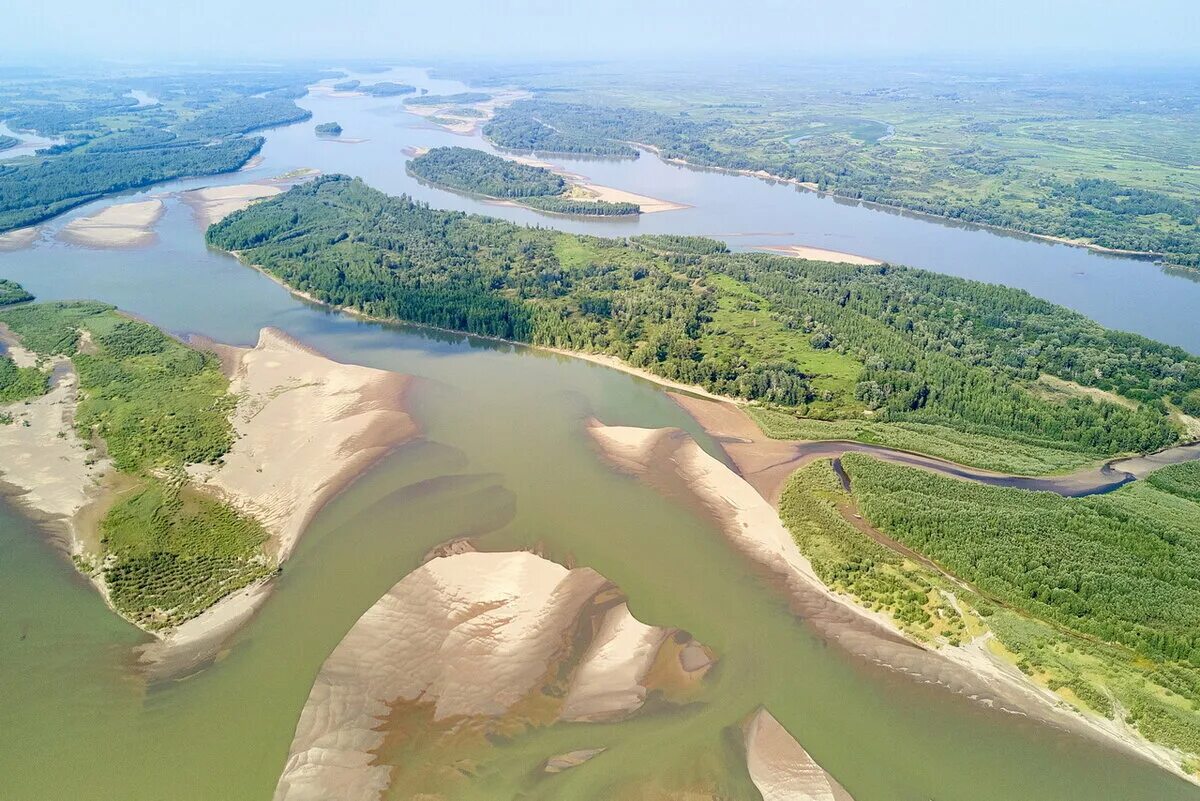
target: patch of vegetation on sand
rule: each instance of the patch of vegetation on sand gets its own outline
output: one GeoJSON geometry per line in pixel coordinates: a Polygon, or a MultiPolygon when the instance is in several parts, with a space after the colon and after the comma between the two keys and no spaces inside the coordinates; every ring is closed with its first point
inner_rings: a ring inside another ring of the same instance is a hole
{"type": "Polygon", "coordinates": [[[218,460],[231,447],[234,433],[229,419],[236,402],[214,356],[185,346],[151,325],[120,315],[113,306],[94,302],[25,305],[1,312],[0,317],[26,346],[44,357],[70,357],[79,376],[80,395],[74,415],[80,438],[107,453],[116,468],[134,479],[101,522],[100,552],[81,560],[102,576],[114,607],[128,619],[148,629],[171,627],[195,616],[227,594],[268,575],[274,568],[262,551],[268,535],[260,523],[187,483],[184,466],[218,460]]]}

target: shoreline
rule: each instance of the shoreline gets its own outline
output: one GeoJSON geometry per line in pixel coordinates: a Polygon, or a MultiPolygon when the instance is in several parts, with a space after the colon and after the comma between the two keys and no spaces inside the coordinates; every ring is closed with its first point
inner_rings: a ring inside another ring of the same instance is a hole
{"type": "Polygon", "coordinates": [[[894,211],[938,222],[945,222],[1005,234],[1031,237],[1051,243],[1083,248],[1094,252],[1156,263],[1172,268],[1197,271],[1197,268],[1171,264],[1168,260],[1169,256],[1159,252],[1112,248],[1091,243],[982,222],[964,221],[945,216],[892,204],[858,198],[829,189],[820,190],[816,184],[773,174],[764,169],[752,170],[731,168],[714,165],[696,164],[685,159],[664,157],[660,148],[650,144],[631,141],[627,143],[652,153],[665,163],[701,170],[709,170],[793,185],[817,194],[822,194],[890,211],[894,211]]]}
{"type": "Polygon", "coordinates": [[[799,245],[766,245],[753,247],[753,251],[770,253],[795,258],[811,260],[865,266],[876,266],[885,263],[872,258],[850,253],[811,246],[799,245]]]}
{"type": "Polygon", "coordinates": [[[695,498],[718,523],[731,547],[763,570],[763,577],[787,599],[792,613],[826,639],[853,654],[926,683],[936,683],[983,706],[1002,712],[1025,716],[1061,730],[1091,737],[1144,759],[1199,785],[1200,777],[1186,775],[1181,768],[1182,754],[1151,742],[1118,721],[1108,722],[1070,708],[1062,697],[1035,683],[987,647],[988,635],[959,646],[924,644],[908,637],[888,615],[865,608],[849,596],[837,593],[822,582],[784,525],[774,505],[766,501],[744,478],[705,451],[682,430],[607,426],[592,418],[586,426],[603,459],[616,469],[646,481],[664,494],[675,496],[679,485],[695,498]]]}
{"type": "Polygon", "coordinates": [[[688,385],[659,376],[643,369],[634,367],[611,355],[577,351],[461,331],[427,324],[373,316],[355,308],[328,303],[308,293],[293,287],[259,266],[245,262],[237,251],[223,251],[235,257],[242,264],[260,273],[298,298],[323,308],[343,313],[368,322],[405,326],[516,346],[561,356],[573,358],[610,368],[637,377],[666,388],[700,396],[716,401],[738,403],[736,399],[715,394],[698,385],[688,385]]]}
{"type": "MultiPolygon", "coordinates": [[[[886,615],[866,609],[851,597],[833,592],[811,569],[811,565],[797,547],[796,552],[803,563],[799,568],[784,562],[815,582],[827,595],[861,615],[884,626],[888,631],[906,642],[940,656],[984,681],[994,681],[1011,686],[1026,695],[1032,694],[1061,717],[1065,716],[1088,733],[1120,746],[1196,784],[1200,784],[1200,776],[1185,773],[1180,766],[1185,754],[1151,741],[1118,718],[1109,720],[1071,707],[1064,698],[1047,687],[1032,680],[988,646],[994,636],[990,632],[975,637],[959,646],[922,644],[911,638],[886,615]]],[[[769,440],[764,434],[761,443],[750,442],[735,429],[731,430],[728,419],[722,420],[700,407],[705,402],[673,397],[677,404],[708,434],[713,437],[741,474],[747,461],[746,454],[735,456],[729,451],[729,445],[770,443],[791,444],[786,441],[769,440]]],[[[737,479],[753,489],[771,508],[782,526],[782,519],[778,518],[778,492],[769,497],[743,474],[737,479]]],[[[732,503],[728,490],[716,489],[710,495],[709,504],[732,503]]],[[[794,471],[812,459],[789,463],[779,490],[794,471]]],[[[707,458],[717,465],[722,464],[701,451],[693,459],[707,458]]],[[[731,528],[739,534],[753,530],[747,525],[731,528]]],[[[755,425],[743,411],[740,415],[748,426],[755,425]]],[[[733,404],[725,401],[724,405],[740,412],[733,404]]],[[[896,668],[904,672],[912,672],[903,668],[896,668]]]]}

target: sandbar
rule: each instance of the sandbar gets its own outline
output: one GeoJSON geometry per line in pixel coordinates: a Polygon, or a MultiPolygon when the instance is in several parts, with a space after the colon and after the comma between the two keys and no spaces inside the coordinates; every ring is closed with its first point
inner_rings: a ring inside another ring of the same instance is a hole
{"type": "Polygon", "coordinates": [[[815,247],[799,245],[785,245],[781,246],[761,246],[754,249],[756,250],[810,260],[858,265],[878,265],[884,262],[863,256],[839,251],[815,247]]]}
{"type": "Polygon", "coordinates": [[[70,221],[61,231],[60,238],[72,243],[97,248],[118,248],[133,247],[148,244],[155,238],[152,228],[164,211],[164,204],[160,199],[143,201],[109,206],[92,215],[70,221]]]}
{"type": "Polygon", "coordinates": [[[763,801],[854,801],[849,793],[811,757],[808,753],[765,708],[760,708],[743,726],[748,771],[753,782],[761,794],[763,801]]]}
{"type": "Polygon", "coordinates": [[[576,193],[568,193],[568,197],[578,197],[585,199],[604,201],[616,203],[633,203],[638,205],[644,214],[654,213],[691,208],[686,204],[679,203],[651,197],[615,188],[587,182],[575,184],[576,193]]]}
{"type": "Polygon", "coordinates": [[[0,235],[0,252],[9,252],[23,249],[31,245],[36,239],[39,233],[39,229],[35,227],[29,227],[10,231],[0,235]]]}
{"type": "Polygon", "coordinates": [[[236,185],[207,187],[182,193],[181,197],[194,211],[199,222],[206,228],[222,220],[234,212],[247,208],[256,201],[279,194],[283,191],[277,186],[256,183],[236,185]]]}
{"type": "MultiPolygon", "coordinates": [[[[321,667],[303,710],[274,798],[279,801],[336,797],[345,801],[377,801],[394,782],[403,782],[406,766],[381,764],[376,755],[393,727],[406,724],[390,720],[393,709],[421,706],[429,720],[421,739],[428,740],[478,728],[473,722],[515,715],[526,725],[547,725],[556,719],[595,720],[632,713],[643,705],[646,691],[639,683],[672,630],[648,626],[635,620],[610,583],[590,568],[570,569],[527,552],[485,553],[462,551],[432,558],[396,584],[358,620],[321,667]],[[565,701],[553,690],[565,672],[569,676],[565,701]]],[[[582,763],[601,748],[547,756],[546,769],[553,773],[582,763]]]]}

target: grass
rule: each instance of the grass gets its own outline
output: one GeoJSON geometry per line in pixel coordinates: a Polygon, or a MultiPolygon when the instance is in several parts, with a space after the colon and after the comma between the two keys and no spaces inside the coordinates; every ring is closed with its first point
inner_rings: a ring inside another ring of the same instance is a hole
{"type": "Polygon", "coordinates": [[[716,288],[718,309],[714,312],[702,344],[707,351],[719,356],[753,352],[761,360],[784,359],[792,361],[809,377],[816,399],[805,407],[805,413],[814,416],[834,416],[860,414],[864,407],[854,399],[855,386],[864,367],[861,363],[833,349],[814,347],[807,338],[788,328],[773,315],[768,302],[743,284],[726,275],[713,274],[704,278],[707,284],[716,288]]]}
{"type": "Polygon", "coordinates": [[[35,367],[18,367],[12,359],[6,355],[0,355],[0,404],[9,404],[37,397],[45,393],[48,385],[48,375],[35,367]]]}
{"type": "Polygon", "coordinates": [[[957,645],[967,636],[965,622],[940,589],[938,578],[865,535],[846,520],[840,509],[850,507],[853,498],[843,490],[828,460],[818,460],[795,472],[790,478],[780,500],[779,511],[781,519],[823,582],[834,590],[851,596],[864,607],[887,614],[908,634],[922,641],[941,640],[957,645]]]}
{"type": "Polygon", "coordinates": [[[102,573],[114,607],[133,622],[152,630],[175,626],[199,614],[224,596],[272,573],[272,567],[261,551],[268,534],[258,522],[207,495],[176,483],[147,478],[141,486],[112,507],[101,523],[101,542],[106,556],[102,573]]]}
{"type": "Polygon", "coordinates": [[[799,417],[785,411],[759,406],[750,406],[747,411],[767,436],[777,439],[820,440],[849,440],[920,453],[973,467],[1018,475],[1041,475],[1068,472],[1092,465],[1096,462],[1095,456],[979,434],[965,432],[934,424],[861,420],[826,421],[799,417]]]}

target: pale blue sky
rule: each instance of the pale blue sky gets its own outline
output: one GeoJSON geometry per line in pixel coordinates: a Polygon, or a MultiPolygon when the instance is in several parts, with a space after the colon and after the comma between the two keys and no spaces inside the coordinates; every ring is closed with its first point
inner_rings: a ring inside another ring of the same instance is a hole
{"type": "Polygon", "coordinates": [[[10,62],[37,55],[130,58],[361,56],[398,58],[459,57],[470,55],[541,58],[595,58],[718,53],[798,60],[808,55],[951,53],[1014,57],[1028,54],[1200,59],[1200,0],[792,0],[444,0],[114,0],[5,0],[0,15],[0,59],[10,62]]]}

